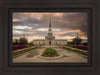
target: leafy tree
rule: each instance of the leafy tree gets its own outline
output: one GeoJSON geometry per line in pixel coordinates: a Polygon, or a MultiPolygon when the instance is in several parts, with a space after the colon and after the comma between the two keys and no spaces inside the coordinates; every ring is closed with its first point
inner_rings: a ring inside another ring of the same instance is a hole
{"type": "Polygon", "coordinates": [[[14,39],[13,41],[13,45],[18,45],[19,44],[18,39],[14,39]]]}
{"type": "Polygon", "coordinates": [[[20,44],[27,44],[28,42],[28,41],[25,37],[25,35],[23,35],[23,37],[19,39],[20,44]]]}
{"type": "Polygon", "coordinates": [[[76,45],[80,45],[82,41],[81,37],[80,39],[77,33],[77,37],[73,39],[73,44],[76,45]]]}
{"type": "Polygon", "coordinates": [[[27,44],[27,39],[24,37],[19,39],[20,44],[27,44]]]}

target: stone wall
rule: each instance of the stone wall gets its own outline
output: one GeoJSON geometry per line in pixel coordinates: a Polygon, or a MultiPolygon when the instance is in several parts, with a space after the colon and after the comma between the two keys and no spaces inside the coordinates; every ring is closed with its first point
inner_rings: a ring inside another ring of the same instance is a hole
{"type": "MultiPolygon", "coordinates": [[[[62,40],[64,39],[60,40],[51,40],[51,45],[59,44],[63,44],[66,45],[67,44],[67,40],[62,40]]],[[[35,44],[39,45],[42,44],[49,45],[49,41],[47,40],[33,40],[33,44],[35,45],[35,44]]]]}

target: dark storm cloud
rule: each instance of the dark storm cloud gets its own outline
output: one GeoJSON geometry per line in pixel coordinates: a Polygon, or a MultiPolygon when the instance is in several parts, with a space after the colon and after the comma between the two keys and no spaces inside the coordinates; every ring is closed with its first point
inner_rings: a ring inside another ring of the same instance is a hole
{"type": "Polygon", "coordinates": [[[84,31],[86,35],[87,33],[87,13],[75,13],[71,14],[67,15],[69,14],[63,14],[63,17],[58,19],[54,19],[53,22],[53,23],[55,26],[56,28],[58,25],[59,28],[66,29],[66,28],[71,29],[78,29],[82,31],[83,33],[84,31]],[[58,20],[58,21],[57,22],[57,20],[58,20]]]}
{"type": "Polygon", "coordinates": [[[68,19],[66,20],[70,22],[69,27],[69,28],[76,29],[80,29],[82,31],[87,33],[87,13],[78,13],[69,15],[65,16],[67,15],[63,15],[65,20],[66,19],[68,19]]]}
{"type": "Polygon", "coordinates": [[[27,15],[29,14],[21,14],[15,13],[13,17],[21,20],[22,21],[17,22],[19,21],[15,22],[12,23],[15,25],[32,25],[30,24],[35,25],[47,25],[48,22],[47,19],[43,18],[41,19],[37,19],[36,16],[32,16],[34,17],[27,15]]]}
{"type": "MultiPolygon", "coordinates": [[[[74,30],[77,29],[82,31],[83,33],[84,31],[84,36],[88,35],[87,34],[87,13],[79,13],[75,12],[77,13],[63,13],[62,16],[56,16],[52,14],[44,14],[40,13],[43,15],[39,18],[37,18],[37,16],[33,14],[33,15],[28,14],[14,13],[13,18],[16,18],[20,20],[21,21],[14,21],[13,24],[15,26],[28,26],[32,27],[33,30],[39,28],[47,28],[49,23],[49,18],[51,18],[52,22],[52,28],[60,28],[63,32],[63,30],[70,29],[74,30]]],[[[44,37],[47,32],[40,32],[36,31],[38,32],[33,31],[35,32],[29,35],[38,35],[42,36],[43,35],[44,37]]],[[[60,36],[70,35],[71,37],[72,33],[67,33],[65,34],[60,34],[60,36]]],[[[18,31],[23,31],[27,32],[28,30],[29,29],[24,30],[26,29],[21,29],[18,31]]],[[[27,36],[30,34],[26,34],[27,36]]]]}

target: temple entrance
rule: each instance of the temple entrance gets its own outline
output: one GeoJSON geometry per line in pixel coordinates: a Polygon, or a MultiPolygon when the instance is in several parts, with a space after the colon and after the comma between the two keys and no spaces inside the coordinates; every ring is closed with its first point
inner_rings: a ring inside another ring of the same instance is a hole
{"type": "Polygon", "coordinates": [[[51,40],[49,40],[49,45],[51,45],[51,40]]]}

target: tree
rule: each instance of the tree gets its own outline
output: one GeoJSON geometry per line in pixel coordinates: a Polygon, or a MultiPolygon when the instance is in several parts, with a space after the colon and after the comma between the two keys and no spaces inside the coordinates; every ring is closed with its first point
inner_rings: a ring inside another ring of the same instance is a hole
{"type": "Polygon", "coordinates": [[[77,37],[73,39],[73,44],[76,45],[77,45],[81,44],[82,40],[81,37],[80,39],[78,34],[77,33],[77,37]]]}
{"type": "Polygon", "coordinates": [[[27,39],[25,38],[20,38],[19,40],[20,44],[27,44],[27,39]]]}
{"type": "Polygon", "coordinates": [[[19,39],[20,44],[27,44],[28,41],[27,40],[25,37],[25,34],[23,37],[19,39]]]}
{"type": "Polygon", "coordinates": [[[14,39],[13,41],[13,45],[18,45],[19,41],[18,43],[18,39],[14,39]]]}

